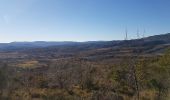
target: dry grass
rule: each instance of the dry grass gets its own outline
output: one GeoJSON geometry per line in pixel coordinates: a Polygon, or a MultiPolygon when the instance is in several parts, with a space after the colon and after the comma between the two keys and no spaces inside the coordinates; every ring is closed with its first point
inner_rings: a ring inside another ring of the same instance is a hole
{"type": "Polygon", "coordinates": [[[38,67],[39,62],[34,60],[32,61],[26,61],[19,64],[18,65],[19,67],[24,68],[34,68],[38,67]]]}

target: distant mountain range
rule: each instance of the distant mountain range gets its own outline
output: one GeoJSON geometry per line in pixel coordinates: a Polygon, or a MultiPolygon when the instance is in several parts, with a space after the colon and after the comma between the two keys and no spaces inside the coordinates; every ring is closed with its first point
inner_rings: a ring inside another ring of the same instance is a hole
{"type": "Polygon", "coordinates": [[[40,41],[37,41],[33,42],[18,42],[4,43],[0,43],[0,51],[5,51],[3,50],[7,51],[5,50],[9,51],[16,50],[28,49],[35,48],[40,48],[44,47],[53,46],[66,45],[67,44],[68,45],[73,44],[77,44],[77,42],[68,41],[60,42],[52,42],[40,41]]]}
{"type": "Polygon", "coordinates": [[[114,48],[131,47],[143,47],[152,49],[158,46],[161,47],[167,46],[166,47],[170,45],[170,33],[167,33],[167,34],[151,36],[149,37],[139,39],[127,40],[108,41],[98,41],[80,42],[74,42],[70,41],[58,42],[48,42],[44,41],[26,42],[18,42],[4,43],[0,43],[0,51],[15,51],[29,50],[33,51],[37,49],[44,49],[44,51],[48,51],[49,49],[53,51],[58,50],[62,51],[62,52],[66,51],[64,52],[71,51],[69,52],[76,51],[81,51],[92,50],[104,48],[114,48]]]}

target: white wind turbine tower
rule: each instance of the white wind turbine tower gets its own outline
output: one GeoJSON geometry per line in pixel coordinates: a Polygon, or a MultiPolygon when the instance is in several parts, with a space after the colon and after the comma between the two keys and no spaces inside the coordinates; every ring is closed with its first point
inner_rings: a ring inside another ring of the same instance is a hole
{"type": "Polygon", "coordinates": [[[143,36],[144,39],[145,37],[146,31],[144,27],[143,36]]]}
{"type": "Polygon", "coordinates": [[[128,31],[126,27],[125,32],[125,40],[128,40],[128,31]]]}
{"type": "Polygon", "coordinates": [[[137,39],[141,38],[140,37],[139,33],[139,29],[137,29],[137,39]]]}

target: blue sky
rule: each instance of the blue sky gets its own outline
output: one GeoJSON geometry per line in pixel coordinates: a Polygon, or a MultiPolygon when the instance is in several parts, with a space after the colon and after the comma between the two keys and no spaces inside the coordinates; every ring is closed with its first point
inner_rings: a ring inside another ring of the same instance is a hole
{"type": "Polygon", "coordinates": [[[145,36],[148,36],[158,34],[162,34],[170,32],[170,0],[0,0],[0,42],[23,41],[84,41],[107,40],[117,40],[124,39],[125,30],[127,26],[128,32],[128,39],[136,38],[137,28],[142,36],[144,29],[146,30],[145,36]]]}

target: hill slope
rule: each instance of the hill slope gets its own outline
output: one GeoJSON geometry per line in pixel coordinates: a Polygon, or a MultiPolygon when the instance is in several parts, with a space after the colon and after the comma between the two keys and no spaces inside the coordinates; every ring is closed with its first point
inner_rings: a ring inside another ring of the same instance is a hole
{"type": "Polygon", "coordinates": [[[6,44],[0,44],[0,48],[1,52],[10,52],[5,55],[3,53],[0,57],[8,57],[8,58],[12,57],[21,58],[19,57],[38,58],[46,58],[50,59],[57,58],[79,57],[94,59],[103,58],[103,59],[113,57],[120,57],[124,56],[138,54],[151,56],[149,55],[158,55],[165,51],[166,49],[170,47],[170,33],[167,34],[159,35],[144,38],[140,39],[129,40],[111,41],[103,41],[83,42],[46,42],[42,41],[36,42],[14,42],[6,44]]]}

